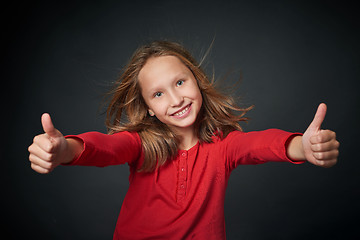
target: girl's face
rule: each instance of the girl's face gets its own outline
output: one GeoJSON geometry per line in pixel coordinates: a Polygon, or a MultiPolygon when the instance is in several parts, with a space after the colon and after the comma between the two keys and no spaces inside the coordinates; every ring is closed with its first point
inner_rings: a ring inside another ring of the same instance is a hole
{"type": "Polygon", "coordinates": [[[195,78],[191,71],[175,56],[162,56],[149,58],[139,74],[139,81],[142,95],[149,109],[149,113],[151,116],[155,116],[162,122],[180,134],[186,129],[194,130],[194,124],[202,104],[202,97],[195,78]]]}

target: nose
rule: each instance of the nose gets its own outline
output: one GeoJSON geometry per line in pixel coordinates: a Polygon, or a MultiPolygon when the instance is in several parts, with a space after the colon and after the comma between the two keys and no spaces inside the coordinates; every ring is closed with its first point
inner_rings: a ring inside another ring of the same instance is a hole
{"type": "Polygon", "coordinates": [[[182,105],[184,100],[183,96],[179,93],[175,91],[171,91],[169,94],[170,100],[170,105],[173,107],[177,107],[182,105]]]}

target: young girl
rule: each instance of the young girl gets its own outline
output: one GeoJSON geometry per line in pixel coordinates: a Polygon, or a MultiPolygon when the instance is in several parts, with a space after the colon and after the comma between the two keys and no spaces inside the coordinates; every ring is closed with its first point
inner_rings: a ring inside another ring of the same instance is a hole
{"type": "Polygon", "coordinates": [[[35,137],[33,143],[29,148],[32,169],[40,173],[50,173],[57,165],[105,166],[128,163],[130,170],[130,185],[119,215],[114,234],[114,239],[225,239],[224,201],[226,188],[231,172],[240,164],[257,164],[273,161],[300,163],[307,161],[319,166],[332,167],[337,161],[339,144],[333,131],[319,129],[326,113],[326,104],[320,104],[313,121],[303,135],[290,133],[275,129],[244,133],[238,122],[247,120],[242,116],[250,109],[243,109],[236,106],[231,98],[219,93],[193,58],[181,45],[171,42],[157,41],[141,47],[135,52],[113,90],[106,121],[109,131],[108,135],[96,132],[90,132],[78,135],[63,136],[53,125],[49,114],[42,114],[42,125],[45,133],[35,137]],[[123,112],[128,120],[123,122],[123,112]]]}

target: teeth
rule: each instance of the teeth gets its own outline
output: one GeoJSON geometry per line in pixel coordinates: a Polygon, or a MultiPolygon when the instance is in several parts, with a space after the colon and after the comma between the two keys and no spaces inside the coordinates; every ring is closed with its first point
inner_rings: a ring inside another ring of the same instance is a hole
{"type": "Polygon", "coordinates": [[[173,115],[178,116],[183,115],[188,109],[190,107],[186,107],[185,109],[180,112],[179,112],[173,115]]]}

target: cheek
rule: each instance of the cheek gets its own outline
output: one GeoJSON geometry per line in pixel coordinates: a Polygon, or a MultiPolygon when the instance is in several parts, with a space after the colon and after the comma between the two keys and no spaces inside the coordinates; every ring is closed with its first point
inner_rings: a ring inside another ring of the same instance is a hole
{"type": "Polygon", "coordinates": [[[198,101],[200,106],[201,106],[202,102],[202,95],[200,91],[200,89],[196,88],[195,90],[194,88],[193,98],[198,101]]]}
{"type": "Polygon", "coordinates": [[[158,115],[162,114],[166,114],[167,108],[165,103],[163,102],[165,101],[156,101],[156,102],[154,101],[151,105],[150,109],[151,109],[158,115]]]}

